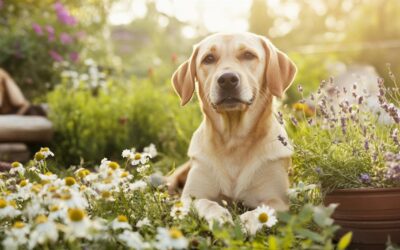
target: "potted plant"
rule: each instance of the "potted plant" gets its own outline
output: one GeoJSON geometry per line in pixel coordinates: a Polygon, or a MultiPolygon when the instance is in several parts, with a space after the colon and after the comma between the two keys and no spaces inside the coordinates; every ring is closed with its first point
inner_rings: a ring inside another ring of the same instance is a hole
{"type": "MultiPolygon", "coordinates": [[[[338,237],[349,231],[353,232],[353,248],[360,249],[383,249],[387,241],[400,244],[400,145],[399,141],[400,125],[399,92],[395,81],[395,88],[385,88],[382,80],[378,80],[379,94],[374,96],[360,89],[357,84],[341,89],[334,86],[333,81],[323,82],[316,93],[311,95],[308,100],[303,100],[293,106],[295,111],[286,119],[290,125],[288,130],[294,146],[293,168],[290,173],[295,182],[302,181],[319,185],[321,197],[325,204],[337,203],[338,205],[333,215],[335,222],[341,226],[338,237]]],[[[298,91],[303,92],[301,86],[298,91]]]]}

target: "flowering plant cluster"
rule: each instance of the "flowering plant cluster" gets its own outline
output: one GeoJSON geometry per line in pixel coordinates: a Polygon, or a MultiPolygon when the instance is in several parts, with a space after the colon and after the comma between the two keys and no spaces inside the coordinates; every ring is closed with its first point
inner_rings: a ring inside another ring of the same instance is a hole
{"type": "MultiPolygon", "coordinates": [[[[335,207],[313,206],[309,204],[298,207],[295,212],[277,213],[271,207],[261,206],[255,210],[254,218],[247,218],[257,225],[255,232],[247,232],[239,217],[243,209],[238,207],[233,208],[234,221],[226,224],[210,223],[199,217],[190,203],[168,195],[166,187],[161,176],[154,173],[149,159],[156,158],[158,153],[153,143],[141,152],[131,149],[123,150],[121,163],[105,159],[95,168],[76,166],[56,175],[52,160],[54,153],[48,148],[43,148],[35,154],[34,159],[26,165],[14,162],[10,171],[2,174],[0,181],[0,242],[5,249],[91,248],[106,249],[126,248],[135,249],[187,249],[234,248],[249,249],[260,248],[281,249],[285,247],[294,248],[335,249],[332,238],[337,228],[330,217],[335,207]]],[[[337,245],[338,249],[345,249],[351,240],[348,235],[337,245]]],[[[299,194],[307,191],[298,185],[291,191],[299,194]]]]}
{"type": "MultiPolygon", "coordinates": [[[[355,84],[346,88],[340,89],[334,85],[333,81],[323,82],[316,93],[310,95],[308,100],[303,99],[293,106],[294,111],[290,116],[284,118],[280,115],[281,122],[286,118],[290,128],[290,136],[293,140],[295,154],[294,158],[293,179],[303,181],[307,183],[320,183],[323,191],[329,192],[335,189],[351,188],[386,187],[400,187],[399,162],[400,149],[399,138],[400,123],[399,94],[399,89],[394,78],[394,88],[385,87],[381,78],[377,81],[379,93],[375,94],[367,92],[355,84]]],[[[301,85],[298,91],[302,93],[301,85]]]]}

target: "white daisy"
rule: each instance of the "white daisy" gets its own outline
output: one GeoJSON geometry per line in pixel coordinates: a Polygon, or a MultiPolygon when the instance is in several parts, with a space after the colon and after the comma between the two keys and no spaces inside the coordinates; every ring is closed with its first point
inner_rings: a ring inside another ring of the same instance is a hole
{"type": "Polygon", "coordinates": [[[249,211],[241,215],[240,218],[249,233],[253,235],[264,226],[271,227],[275,225],[277,223],[276,212],[274,209],[264,205],[257,207],[255,210],[249,211]]]}
{"type": "Polygon", "coordinates": [[[111,228],[114,230],[123,229],[127,229],[131,230],[132,228],[130,224],[128,223],[128,219],[127,217],[123,215],[119,215],[118,217],[114,219],[111,223],[111,228]]]}
{"type": "Polygon", "coordinates": [[[188,203],[181,201],[177,201],[173,206],[171,210],[170,215],[175,219],[183,219],[188,213],[190,209],[190,203],[188,203]]]}
{"type": "Polygon", "coordinates": [[[122,155],[123,158],[127,158],[129,159],[134,157],[134,151],[128,149],[124,149],[126,150],[123,150],[122,155]]]}
{"type": "Polygon", "coordinates": [[[151,246],[147,243],[143,242],[143,239],[141,235],[137,232],[133,232],[126,230],[124,232],[118,235],[118,239],[125,245],[128,247],[128,248],[141,250],[142,249],[148,248],[151,246]]]}
{"type": "Polygon", "coordinates": [[[151,226],[151,224],[150,220],[146,217],[142,219],[137,222],[136,225],[137,228],[140,228],[144,226],[151,226]]]}
{"type": "Polygon", "coordinates": [[[158,154],[157,150],[154,144],[152,143],[147,147],[145,147],[143,151],[146,153],[148,153],[152,159],[153,158],[156,157],[158,154]]]}
{"type": "Polygon", "coordinates": [[[69,229],[67,233],[67,238],[84,238],[91,239],[91,236],[92,237],[90,233],[91,225],[90,221],[87,217],[85,212],[83,209],[75,208],[70,208],[68,211],[67,223],[65,224],[67,225],[69,229]]]}
{"type": "Polygon", "coordinates": [[[43,215],[39,215],[36,219],[35,221],[37,225],[34,230],[30,233],[29,242],[29,248],[32,249],[38,245],[42,245],[49,242],[52,243],[57,241],[59,236],[57,228],[55,223],[47,218],[47,217],[43,215]]]}
{"type": "Polygon", "coordinates": [[[0,219],[7,218],[5,217],[13,218],[21,214],[21,213],[19,210],[15,209],[12,203],[3,199],[0,199],[0,219]]]}
{"type": "Polygon", "coordinates": [[[126,186],[125,191],[130,192],[128,191],[142,190],[146,188],[147,187],[147,183],[146,182],[142,180],[140,180],[136,181],[137,182],[127,184],[127,188],[126,186]]]}
{"type": "Polygon", "coordinates": [[[131,165],[135,166],[141,164],[146,164],[149,160],[151,158],[150,154],[146,153],[135,153],[133,157],[131,159],[131,165]]]}
{"type": "Polygon", "coordinates": [[[17,173],[22,176],[24,176],[25,172],[25,168],[24,167],[21,163],[17,162],[14,162],[10,165],[12,166],[10,170],[9,169],[9,173],[13,175],[13,174],[17,173]]]}
{"type": "Polygon", "coordinates": [[[168,229],[159,227],[158,229],[157,227],[157,235],[156,237],[157,241],[154,246],[158,249],[162,250],[175,249],[186,249],[188,246],[188,242],[186,238],[185,238],[180,230],[174,228],[168,229]]]}

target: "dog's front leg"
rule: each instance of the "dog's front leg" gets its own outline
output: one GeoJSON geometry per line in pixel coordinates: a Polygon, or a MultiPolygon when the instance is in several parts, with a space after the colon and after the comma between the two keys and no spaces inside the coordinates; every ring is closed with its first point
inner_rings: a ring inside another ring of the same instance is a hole
{"type": "Polygon", "coordinates": [[[229,211],[225,208],[220,205],[216,202],[220,189],[217,183],[212,175],[212,171],[208,169],[199,167],[194,164],[188,175],[187,181],[182,194],[182,199],[186,201],[190,199],[194,198],[194,206],[198,212],[199,215],[207,220],[211,224],[215,221],[221,223],[228,222],[232,222],[232,217],[229,211]]]}

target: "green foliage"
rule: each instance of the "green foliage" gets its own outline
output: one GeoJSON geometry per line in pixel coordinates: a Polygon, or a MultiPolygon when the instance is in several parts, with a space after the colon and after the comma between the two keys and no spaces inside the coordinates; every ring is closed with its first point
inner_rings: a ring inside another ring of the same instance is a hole
{"type": "Polygon", "coordinates": [[[110,81],[107,88],[100,89],[94,94],[92,90],[86,88],[82,85],[75,90],[66,81],[47,96],[51,112],[49,116],[53,123],[56,133],[53,148],[60,157],[62,165],[78,163],[81,157],[88,161],[100,160],[104,156],[111,158],[118,156],[123,149],[130,148],[134,145],[140,148],[146,146],[151,142],[155,143],[158,149],[165,154],[164,159],[170,158],[180,162],[184,159],[191,134],[200,122],[201,115],[197,104],[190,104],[184,108],[180,107],[178,97],[176,97],[169,83],[157,86],[149,80],[138,80],[134,78],[124,86],[110,81]]]}

